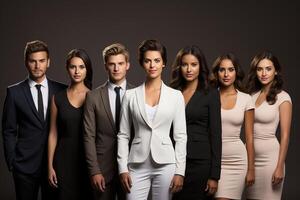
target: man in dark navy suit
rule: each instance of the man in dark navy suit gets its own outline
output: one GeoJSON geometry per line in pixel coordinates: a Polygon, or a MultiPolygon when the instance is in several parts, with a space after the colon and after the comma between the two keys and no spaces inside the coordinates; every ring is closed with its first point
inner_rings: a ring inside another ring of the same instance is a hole
{"type": "Polygon", "coordinates": [[[41,185],[42,197],[43,200],[52,198],[51,197],[47,180],[47,141],[49,129],[50,104],[49,103],[52,95],[66,87],[65,85],[51,80],[46,77],[46,72],[50,63],[48,46],[43,42],[36,40],[27,43],[24,52],[25,65],[28,71],[28,78],[7,88],[7,95],[5,101],[3,110],[2,129],[4,145],[5,158],[9,169],[13,175],[17,200],[36,200],[38,197],[38,192],[41,185]]]}

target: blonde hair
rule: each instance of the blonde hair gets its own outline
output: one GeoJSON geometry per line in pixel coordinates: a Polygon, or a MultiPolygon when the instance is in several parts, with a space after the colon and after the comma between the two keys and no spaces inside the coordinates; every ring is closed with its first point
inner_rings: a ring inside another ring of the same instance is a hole
{"type": "Polygon", "coordinates": [[[104,48],[104,50],[102,52],[103,59],[104,63],[106,63],[109,57],[114,55],[123,54],[125,57],[127,63],[129,60],[129,53],[125,46],[123,44],[119,43],[115,43],[113,44],[112,44],[104,48]]]}

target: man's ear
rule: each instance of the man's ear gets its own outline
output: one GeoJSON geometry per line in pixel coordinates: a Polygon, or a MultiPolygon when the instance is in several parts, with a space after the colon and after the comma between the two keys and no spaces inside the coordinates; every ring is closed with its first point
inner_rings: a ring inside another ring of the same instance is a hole
{"type": "Polygon", "coordinates": [[[126,70],[129,70],[130,66],[130,62],[127,62],[126,70]]]}

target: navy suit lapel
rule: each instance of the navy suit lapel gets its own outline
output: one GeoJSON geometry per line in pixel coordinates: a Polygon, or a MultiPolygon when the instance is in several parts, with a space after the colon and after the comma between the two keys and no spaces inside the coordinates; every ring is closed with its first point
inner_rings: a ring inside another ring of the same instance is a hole
{"type": "Polygon", "coordinates": [[[54,87],[51,80],[47,79],[48,83],[48,104],[47,109],[45,122],[46,121],[49,119],[50,115],[51,101],[52,97],[54,94],[54,87]]]}
{"type": "Polygon", "coordinates": [[[22,89],[26,98],[28,104],[32,110],[34,114],[38,119],[40,122],[44,122],[43,121],[40,117],[36,108],[34,104],[33,98],[31,93],[28,81],[28,79],[26,80],[22,83],[22,89]]]}

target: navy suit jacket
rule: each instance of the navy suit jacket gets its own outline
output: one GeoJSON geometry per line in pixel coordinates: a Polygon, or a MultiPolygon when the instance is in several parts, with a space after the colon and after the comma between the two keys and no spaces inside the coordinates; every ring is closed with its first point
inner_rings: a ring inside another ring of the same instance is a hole
{"type": "Polygon", "coordinates": [[[7,164],[10,171],[13,170],[26,174],[35,174],[37,175],[41,173],[42,165],[43,162],[47,161],[46,156],[48,134],[49,130],[50,106],[51,97],[59,91],[66,88],[66,85],[47,79],[48,81],[49,93],[48,108],[45,120],[41,119],[35,106],[33,100],[28,82],[28,78],[26,80],[8,87],[7,90],[7,95],[4,104],[2,122],[2,129],[4,145],[4,151],[7,164]]]}

